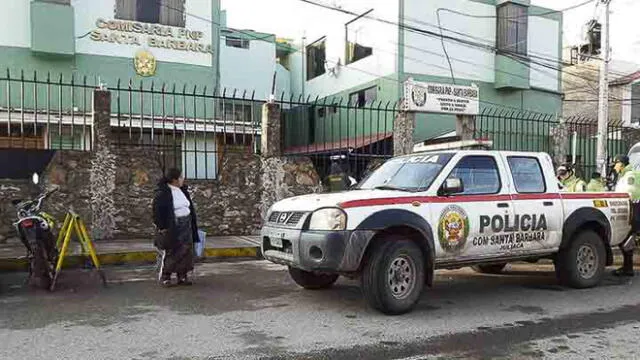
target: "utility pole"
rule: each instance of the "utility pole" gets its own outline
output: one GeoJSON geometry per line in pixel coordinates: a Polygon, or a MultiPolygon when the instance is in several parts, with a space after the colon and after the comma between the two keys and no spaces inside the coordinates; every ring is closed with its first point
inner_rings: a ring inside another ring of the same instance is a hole
{"type": "Polygon", "coordinates": [[[609,7],[611,0],[600,0],[605,8],[605,12],[603,25],[602,44],[602,60],[600,65],[599,100],[598,122],[597,145],[597,153],[596,155],[597,167],[602,174],[607,174],[607,156],[608,116],[609,81],[608,78],[610,55],[610,41],[609,36],[610,32],[609,11],[609,7]]]}

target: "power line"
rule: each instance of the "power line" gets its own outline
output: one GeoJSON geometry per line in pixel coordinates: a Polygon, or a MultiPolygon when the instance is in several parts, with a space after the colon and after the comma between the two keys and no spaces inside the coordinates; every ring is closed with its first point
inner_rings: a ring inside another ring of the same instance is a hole
{"type": "MultiPolygon", "coordinates": [[[[481,15],[477,15],[446,8],[437,8],[436,13],[438,24],[437,26],[442,36],[442,30],[443,30],[483,41],[492,41],[490,40],[473,36],[465,33],[456,31],[442,27],[440,17],[440,11],[444,11],[468,17],[477,18],[497,18],[497,16],[481,15]]],[[[531,14],[514,17],[513,18],[536,16],[543,16],[555,13],[562,13],[588,4],[597,0],[590,0],[564,9],[537,14],[531,14]]],[[[563,65],[573,65],[573,64],[556,59],[549,58],[544,56],[537,56],[535,52],[529,51],[528,52],[527,56],[549,61],[555,63],[563,65]]],[[[420,21],[413,19],[414,22],[430,25],[429,23],[420,21]]],[[[627,74],[619,73],[617,74],[611,70],[610,73],[622,76],[627,74]]],[[[444,50],[446,54],[446,51],[443,40],[442,42],[443,51],[444,50]]],[[[499,19],[512,19],[508,17],[502,17],[499,19]]],[[[594,69],[588,69],[592,71],[597,71],[594,69]]],[[[600,58],[594,57],[595,60],[600,58]]],[[[598,2],[596,2],[596,8],[597,6],[598,2]]]]}
{"type": "MultiPolygon", "coordinates": [[[[430,31],[407,25],[404,25],[387,20],[368,16],[365,17],[368,18],[399,27],[409,31],[423,33],[425,32],[432,36],[444,37],[446,39],[457,41],[469,41],[462,39],[438,34],[430,31]]],[[[475,43],[476,46],[480,45],[485,47],[494,48],[491,44],[493,41],[485,38],[477,37],[473,35],[442,27],[443,30],[487,43],[475,43]]],[[[312,1],[298,0],[300,1],[327,9],[344,13],[349,15],[356,16],[361,15],[354,12],[328,5],[318,2],[312,1]]],[[[571,65],[570,63],[554,58],[544,56],[540,56],[541,54],[529,51],[528,56],[534,58],[551,62],[562,65],[571,65]]],[[[405,16],[403,19],[412,21],[412,22],[432,27],[439,30],[439,26],[427,22],[405,16]]],[[[542,14],[533,14],[532,16],[542,16],[542,14]]],[[[555,10],[552,12],[560,12],[555,10]]]]}
{"type": "MultiPolygon", "coordinates": [[[[221,26],[220,24],[206,18],[193,14],[186,12],[183,10],[176,8],[164,3],[159,2],[160,5],[175,11],[181,12],[191,17],[207,22],[217,25],[221,26]]],[[[406,45],[408,47],[422,52],[427,53],[433,54],[437,56],[444,57],[444,55],[431,51],[417,47],[406,45]]],[[[254,34],[242,31],[243,30],[231,29],[234,31],[248,36],[256,40],[265,40],[261,37],[258,37],[254,34]]],[[[405,58],[422,63],[428,65],[444,69],[447,69],[436,64],[428,63],[424,61],[418,59],[404,56],[405,58]]],[[[498,69],[494,69],[498,72],[503,73],[517,77],[525,79],[522,75],[512,73],[498,69]]],[[[462,59],[452,58],[452,59],[472,65],[482,67],[482,65],[478,64],[468,61],[462,59]]],[[[277,43],[276,42],[276,47],[280,46],[285,49],[290,49],[277,43]]],[[[379,48],[374,49],[385,52],[392,53],[379,48]]],[[[398,45],[397,43],[389,42],[394,45],[398,45]]],[[[304,50],[298,50],[301,52],[304,54],[304,50]]],[[[397,52],[393,52],[392,54],[397,55],[397,52]]],[[[464,73],[467,75],[474,75],[472,74],[464,73]]],[[[360,69],[353,69],[357,71],[360,69]]],[[[486,68],[490,68],[487,65],[486,68]]]]}
{"type": "MultiPolygon", "coordinates": [[[[515,57],[523,55],[512,52],[498,49],[493,46],[470,41],[446,35],[441,35],[431,31],[401,24],[388,20],[377,17],[369,16],[364,17],[393,26],[397,26],[402,29],[417,33],[421,35],[433,37],[441,39],[445,39],[468,46],[482,49],[494,53],[499,53],[512,58],[517,61],[518,61],[515,57]]],[[[531,63],[552,69],[559,72],[564,72],[575,77],[590,81],[594,79],[584,77],[580,75],[573,74],[562,69],[545,63],[525,58],[525,63],[522,64],[530,68],[531,68],[531,63]]],[[[359,16],[360,14],[340,8],[309,0],[298,0],[305,3],[354,16],[359,16]]]]}
{"type": "MultiPolygon", "coordinates": [[[[160,5],[176,11],[184,13],[184,14],[200,20],[221,26],[220,24],[206,18],[194,14],[188,13],[185,11],[168,5],[158,1],[160,5]]],[[[370,72],[356,68],[350,68],[350,69],[383,79],[389,80],[398,83],[402,85],[404,83],[394,78],[370,72]]],[[[344,12],[351,15],[358,15],[349,11],[331,7],[327,5],[317,3],[307,0],[299,0],[311,4],[324,7],[332,10],[344,12]]],[[[265,39],[241,30],[233,29],[234,31],[245,35],[256,40],[263,40],[265,39]]],[[[487,104],[521,110],[522,109],[502,104],[499,104],[483,100],[478,101],[487,104]]],[[[533,62],[533,63],[550,68],[556,71],[562,71],[561,69],[555,68],[547,64],[533,62]]],[[[439,65],[425,62],[417,59],[409,58],[415,61],[418,61],[431,66],[443,68],[439,65]]],[[[289,50],[292,48],[280,44],[276,42],[275,45],[281,47],[279,48],[289,50]]],[[[402,26],[402,25],[380,19],[373,18],[376,20],[394,24],[392,25],[402,26]]],[[[428,50],[415,47],[414,48],[421,51],[430,52],[428,50]]],[[[418,30],[418,32],[424,32],[431,33],[425,30],[418,30]]],[[[519,75],[506,72],[505,73],[515,76],[519,75]]],[[[443,57],[443,55],[431,52],[439,56],[443,57]]],[[[304,56],[304,50],[299,50],[304,56]]],[[[593,79],[586,78],[582,78],[591,81],[593,79]]],[[[463,61],[460,58],[455,60],[463,61]]],[[[529,67],[530,67],[530,64],[524,64],[529,67]]],[[[336,64],[338,64],[338,62],[331,61],[336,64]]],[[[451,38],[457,40],[462,40],[455,38],[451,38]]],[[[500,72],[504,72],[499,70],[498,70],[500,72]]]]}
{"type": "MultiPolygon", "coordinates": [[[[160,0],[157,0],[158,4],[165,7],[178,12],[182,13],[191,17],[220,26],[222,25],[210,19],[199,16],[171,6],[165,3],[160,0]]],[[[352,12],[336,8],[331,7],[327,5],[303,0],[300,1],[308,2],[314,5],[323,7],[328,8],[331,10],[338,10],[347,13],[351,15],[359,15],[352,12]]],[[[241,30],[233,29],[233,31],[243,34],[256,40],[265,40],[262,38],[256,36],[256,35],[241,30]]],[[[280,44],[276,42],[276,47],[287,50],[292,50],[288,47],[280,44]]],[[[562,69],[556,68],[552,70],[558,71],[562,71],[562,69]]],[[[513,74],[505,72],[505,73],[516,76],[516,74],[513,74]]],[[[590,79],[585,78],[583,79],[594,81],[590,79]]],[[[304,55],[304,50],[300,50],[301,51],[304,55]]],[[[545,65],[540,63],[536,63],[540,65],[545,65]]],[[[530,67],[529,63],[525,65],[530,67]]],[[[376,20],[380,21],[383,19],[378,19],[376,20]]],[[[394,24],[399,26],[399,24],[394,24]]]]}
{"type": "MultiPolygon", "coordinates": [[[[584,6],[597,0],[588,0],[577,4],[560,10],[551,10],[551,11],[534,14],[521,15],[512,17],[500,17],[500,19],[510,20],[515,19],[524,18],[532,16],[541,17],[553,14],[565,12],[584,6]]],[[[440,9],[457,14],[475,18],[498,18],[498,15],[480,15],[470,14],[462,12],[456,10],[441,8],[440,9]]]]}
{"type": "MultiPolygon", "coordinates": [[[[615,99],[609,98],[608,102],[629,102],[634,104],[639,103],[640,103],[640,98],[635,98],[615,99]]],[[[599,99],[566,99],[562,101],[571,102],[599,102],[599,99]]]]}

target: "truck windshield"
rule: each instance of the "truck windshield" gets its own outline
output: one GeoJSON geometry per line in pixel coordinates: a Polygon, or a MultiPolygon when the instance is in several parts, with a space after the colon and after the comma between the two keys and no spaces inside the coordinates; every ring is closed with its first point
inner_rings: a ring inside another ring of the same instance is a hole
{"type": "Polygon", "coordinates": [[[359,189],[379,189],[405,191],[422,191],[427,189],[453,156],[451,153],[425,154],[396,158],[388,161],[378,168],[367,178],[360,184],[359,189]]]}

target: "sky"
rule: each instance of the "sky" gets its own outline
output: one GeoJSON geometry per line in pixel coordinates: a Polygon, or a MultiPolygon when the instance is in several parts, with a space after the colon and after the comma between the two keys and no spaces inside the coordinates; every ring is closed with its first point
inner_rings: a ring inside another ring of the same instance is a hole
{"type": "MultiPolygon", "coordinates": [[[[300,39],[305,30],[322,28],[322,16],[318,16],[319,9],[312,5],[304,3],[298,0],[222,0],[222,6],[227,12],[227,22],[230,27],[273,33],[280,37],[286,37],[294,39],[300,39]]],[[[640,0],[611,0],[611,37],[612,59],[640,63],[640,28],[637,23],[640,12],[640,0]]],[[[602,4],[596,8],[595,4],[601,0],[596,1],[575,9],[564,12],[563,46],[578,44],[583,32],[583,25],[594,16],[601,17],[604,13],[602,4]]],[[[563,9],[583,2],[586,0],[532,0],[532,4],[556,10],[563,9]]],[[[349,0],[344,2],[346,9],[358,9],[357,4],[367,0],[349,0]]],[[[340,2],[335,0],[319,0],[319,2],[330,4],[340,2]]]]}

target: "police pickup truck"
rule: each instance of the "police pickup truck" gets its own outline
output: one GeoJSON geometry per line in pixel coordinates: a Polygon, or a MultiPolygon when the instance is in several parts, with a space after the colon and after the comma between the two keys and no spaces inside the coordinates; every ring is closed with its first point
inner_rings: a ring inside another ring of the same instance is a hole
{"type": "Polygon", "coordinates": [[[263,256],[269,261],[287,266],[294,281],[305,289],[329,288],[340,275],[360,279],[364,295],[372,307],[386,314],[398,314],[410,311],[418,301],[425,284],[431,287],[436,269],[453,269],[469,266],[482,273],[500,273],[508,262],[552,259],[560,282],[568,287],[583,288],[596,286],[602,279],[606,266],[613,264],[612,248],[627,239],[630,231],[630,204],[628,195],[620,193],[565,193],[560,191],[550,156],[544,153],[507,152],[480,150],[460,150],[412,154],[388,160],[352,190],[338,193],[304,195],[283,200],[272,205],[261,233],[263,256]]]}

